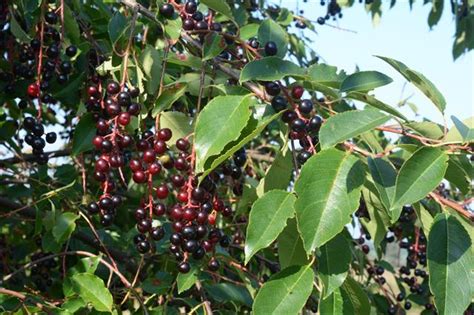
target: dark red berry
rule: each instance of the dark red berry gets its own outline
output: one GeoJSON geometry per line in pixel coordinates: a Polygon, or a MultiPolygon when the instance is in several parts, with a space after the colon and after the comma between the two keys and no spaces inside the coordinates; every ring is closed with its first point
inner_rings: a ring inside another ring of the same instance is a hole
{"type": "Polygon", "coordinates": [[[292,97],[296,99],[300,99],[302,96],[304,92],[304,88],[301,86],[294,86],[291,91],[291,93],[292,97]]]}

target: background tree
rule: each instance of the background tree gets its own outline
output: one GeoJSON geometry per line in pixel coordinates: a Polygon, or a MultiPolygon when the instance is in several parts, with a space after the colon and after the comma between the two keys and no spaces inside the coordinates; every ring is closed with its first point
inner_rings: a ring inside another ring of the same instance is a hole
{"type": "MultiPolygon", "coordinates": [[[[0,271],[0,305],[5,312],[78,313],[226,313],[289,314],[317,312],[324,314],[414,313],[473,314],[473,255],[472,168],[473,118],[454,119],[452,129],[428,120],[414,121],[374,96],[372,91],[393,81],[388,75],[368,69],[351,73],[321,62],[304,35],[339,17],[344,7],[362,5],[373,15],[380,14],[381,1],[321,1],[328,14],[312,22],[296,12],[262,1],[224,1],[218,0],[137,2],[130,0],[113,3],[93,0],[1,1],[0,64],[0,143],[5,157],[0,162],[0,271]]],[[[456,21],[454,58],[473,48],[472,30],[474,5],[468,1],[433,1],[428,23],[434,26],[447,2],[456,21]]],[[[398,60],[378,55],[425,95],[444,117],[446,99],[427,77],[398,60]]]]}

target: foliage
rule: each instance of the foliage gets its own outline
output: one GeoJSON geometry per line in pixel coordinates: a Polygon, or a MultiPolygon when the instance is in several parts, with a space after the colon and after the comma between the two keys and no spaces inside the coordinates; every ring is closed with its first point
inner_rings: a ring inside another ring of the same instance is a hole
{"type": "MultiPolygon", "coordinates": [[[[474,119],[452,117],[452,128],[428,120],[412,121],[396,108],[377,99],[371,91],[392,82],[390,77],[371,68],[351,73],[320,61],[304,34],[326,26],[326,16],[310,22],[302,13],[260,1],[204,0],[198,1],[120,1],[21,0],[0,2],[0,65],[0,139],[2,159],[0,163],[0,306],[8,314],[26,313],[83,314],[131,312],[142,314],[214,313],[296,314],[300,313],[343,314],[403,314],[409,310],[424,314],[472,314],[474,293],[473,212],[468,203],[472,200],[474,119]]],[[[456,28],[453,54],[455,58],[473,48],[474,3],[450,0],[456,28]]],[[[393,58],[379,56],[430,100],[444,118],[447,105],[441,90],[422,74],[393,58]]],[[[329,18],[339,19],[344,7],[363,5],[376,21],[382,13],[382,0],[348,1],[322,1],[329,18]]],[[[432,28],[447,11],[444,1],[432,0],[428,23],[432,28]]]]}

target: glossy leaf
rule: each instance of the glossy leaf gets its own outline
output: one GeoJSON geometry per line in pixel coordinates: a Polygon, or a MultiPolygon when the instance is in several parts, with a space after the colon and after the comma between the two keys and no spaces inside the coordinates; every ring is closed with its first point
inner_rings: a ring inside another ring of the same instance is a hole
{"type": "Polygon", "coordinates": [[[319,276],[323,284],[323,293],[322,297],[323,299],[327,297],[344,283],[349,269],[349,265],[351,261],[351,250],[347,241],[342,233],[340,233],[335,237],[320,248],[320,253],[318,256],[319,267],[318,265],[319,276]]]}
{"type": "Polygon", "coordinates": [[[356,281],[352,278],[348,277],[342,286],[335,291],[329,296],[321,301],[320,310],[320,315],[337,315],[370,314],[370,303],[367,295],[356,281]]]}
{"type": "Polygon", "coordinates": [[[92,141],[96,133],[96,124],[91,114],[88,113],[82,116],[79,121],[74,131],[73,141],[72,148],[72,154],[77,155],[81,153],[92,149],[93,147],[92,141]]]}
{"type": "Polygon", "coordinates": [[[245,248],[245,264],[247,264],[253,255],[261,249],[268,247],[278,236],[287,224],[287,220],[294,216],[294,205],[296,198],[292,193],[280,190],[273,190],[266,193],[254,203],[250,212],[249,223],[247,230],[245,248]]]}
{"type": "Polygon", "coordinates": [[[320,142],[323,149],[331,147],[339,143],[359,135],[376,127],[382,124],[390,119],[390,117],[374,109],[367,109],[365,110],[356,110],[343,112],[329,118],[325,121],[321,128],[319,135],[320,142]]]}
{"type": "Polygon", "coordinates": [[[18,39],[22,42],[27,43],[31,41],[31,39],[29,35],[23,30],[21,26],[16,19],[14,14],[10,14],[10,29],[12,34],[18,39]]]}
{"type": "Polygon", "coordinates": [[[397,177],[396,184],[396,189],[393,201],[391,202],[392,214],[392,222],[399,218],[401,210],[401,206],[413,203],[423,198],[429,193],[436,188],[443,178],[447,167],[448,157],[441,149],[429,147],[423,147],[416,151],[402,166],[397,177]]]}
{"type": "Polygon", "coordinates": [[[442,112],[444,112],[446,105],[446,101],[444,97],[441,93],[432,82],[419,72],[410,69],[403,63],[394,59],[380,56],[376,56],[389,64],[409,81],[413,84],[429,98],[438,109],[442,112]]]}
{"type": "Polygon", "coordinates": [[[302,68],[290,61],[284,60],[274,56],[272,57],[267,57],[247,63],[240,73],[240,81],[243,82],[251,80],[257,80],[270,81],[279,80],[285,77],[290,76],[304,76],[304,71],[302,68]]]}
{"type": "Polygon", "coordinates": [[[471,189],[472,172],[472,168],[471,163],[466,156],[462,155],[457,156],[451,156],[448,162],[448,167],[445,174],[445,178],[451,183],[455,185],[463,194],[468,194],[471,189]]]}
{"type": "Polygon", "coordinates": [[[474,256],[471,239],[468,233],[460,222],[453,216],[446,213],[440,213],[435,218],[429,234],[427,251],[428,267],[430,276],[429,280],[430,288],[434,296],[436,308],[441,315],[448,314],[462,314],[471,302],[474,295],[474,275],[472,269],[474,265],[474,256]]]}
{"type": "Polygon", "coordinates": [[[379,193],[379,197],[386,210],[391,210],[391,202],[394,198],[397,173],[394,167],[388,159],[378,158],[372,158],[368,157],[368,166],[376,188],[379,193]]]}
{"type": "Polygon", "coordinates": [[[303,240],[305,250],[309,253],[313,252],[315,248],[323,245],[337,235],[351,219],[351,215],[358,207],[361,187],[364,181],[364,172],[360,161],[351,154],[334,149],[328,149],[320,152],[309,159],[303,166],[294,188],[298,198],[295,204],[296,213],[298,224],[298,229],[303,240]]]}
{"type": "Polygon", "coordinates": [[[203,172],[205,163],[207,159],[212,156],[220,153],[228,143],[238,139],[242,130],[246,126],[251,114],[249,106],[250,100],[249,96],[218,96],[211,100],[200,113],[197,118],[195,130],[196,170],[198,172],[203,172]]]}
{"type": "Polygon", "coordinates": [[[341,92],[360,91],[369,91],[375,88],[386,85],[394,81],[389,77],[382,73],[375,71],[360,71],[362,72],[357,72],[346,77],[342,83],[340,88],[341,92]]]}
{"type": "Polygon", "coordinates": [[[252,309],[255,314],[280,314],[285,315],[298,314],[302,309],[312,290],[313,286],[314,273],[310,264],[302,266],[292,266],[281,271],[270,278],[259,290],[255,299],[252,309]]]}
{"type": "Polygon", "coordinates": [[[295,217],[287,220],[287,225],[278,237],[277,241],[278,243],[278,253],[280,265],[282,269],[295,265],[305,265],[309,263],[309,260],[305,251],[302,240],[298,232],[297,227],[297,223],[295,217]]]}
{"type": "Polygon", "coordinates": [[[74,290],[86,303],[91,303],[94,308],[98,311],[105,312],[111,312],[112,310],[113,300],[112,296],[106,287],[102,279],[92,274],[88,273],[80,273],[72,276],[74,290]]]}
{"type": "Polygon", "coordinates": [[[258,32],[258,39],[263,48],[267,42],[272,41],[276,44],[278,50],[276,56],[283,58],[286,54],[288,47],[288,33],[277,23],[271,19],[265,19],[260,25],[258,32]]]}
{"type": "Polygon", "coordinates": [[[346,97],[349,98],[366,103],[367,104],[372,107],[374,107],[385,112],[393,115],[406,121],[408,121],[408,118],[407,118],[401,113],[396,109],[382,102],[373,96],[364,93],[358,92],[349,92],[346,97]]]}

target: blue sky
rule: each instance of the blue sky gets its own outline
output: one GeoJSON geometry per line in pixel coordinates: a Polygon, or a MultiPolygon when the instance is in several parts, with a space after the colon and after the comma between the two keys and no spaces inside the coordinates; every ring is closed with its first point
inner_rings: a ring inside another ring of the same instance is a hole
{"type": "MultiPolygon", "coordinates": [[[[383,1],[382,16],[377,26],[373,25],[371,17],[365,10],[364,6],[356,1],[353,7],[343,9],[343,18],[336,21],[330,20],[329,24],[356,31],[356,33],[339,30],[328,26],[316,26],[318,35],[305,31],[313,40],[312,46],[323,58],[326,63],[340,67],[350,73],[355,71],[357,65],[362,70],[375,70],[385,73],[393,79],[393,83],[375,90],[375,96],[394,107],[401,98],[403,88],[406,80],[387,64],[372,55],[382,55],[402,61],[411,68],[422,73],[434,83],[446,98],[448,125],[453,125],[449,116],[454,115],[462,120],[474,115],[474,64],[472,51],[454,61],[451,53],[455,24],[448,5],[445,10],[439,23],[430,31],[427,20],[431,5],[423,5],[421,1],[416,1],[411,11],[407,1],[400,1],[390,10],[388,1],[383,1]]],[[[425,96],[409,83],[403,91],[404,97],[414,94],[410,101],[418,107],[420,116],[416,117],[408,107],[400,110],[409,117],[418,120],[426,117],[442,124],[442,116],[425,96]]],[[[319,0],[309,0],[307,4],[299,0],[299,8],[305,11],[303,15],[310,20],[315,20],[320,16],[325,14],[325,7],[319,6],[319,0]]],[[[297,1],[282,1],[282,6],[295,10],[297,1]]]]}

